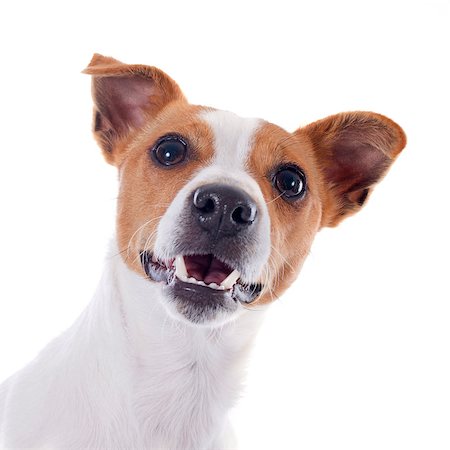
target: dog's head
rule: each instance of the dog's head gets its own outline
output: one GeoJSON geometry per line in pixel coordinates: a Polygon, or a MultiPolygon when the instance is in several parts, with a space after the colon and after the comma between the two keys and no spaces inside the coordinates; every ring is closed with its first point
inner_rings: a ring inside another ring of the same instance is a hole
{"type": "Polygon", "coordinates": [[[245,119],[228,112],[189,104],[176,83],[158,68],[140,65],[127,65],[111,58],[95,55],[85,72],[93,76],[94,133],[107,161],[118,167],[120,182],[117,221],[117,236],[119,248],[127,265],[153,283],[159,283],[169,314],[191,323],[209,325],[220,324],[232,319],[246,308],[270,302],[284,291],[297,276],[317,231],[323,226],[335,226],[344,218],[358,211],[365,203],[375,184],[382,178],[405,145],[405,135],[398,125],[384,116],[368,112],[351,112],[331,116],[290,133],[275,125],[259,119],[245,119]]]}

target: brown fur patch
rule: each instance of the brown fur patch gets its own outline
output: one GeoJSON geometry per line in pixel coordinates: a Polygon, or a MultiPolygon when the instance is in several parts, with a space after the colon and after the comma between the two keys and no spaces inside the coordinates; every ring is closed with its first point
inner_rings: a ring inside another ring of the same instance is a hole
{"type": "Polygon", "coordinates": [[[199,121],[198,114],[204,108],[182,104],[174,104],[167,107],[146,127],[132,139],[125,151],[119,167],[120,179],[120,188],[117,212],[117,234],[119,249],[128,265],[138,273],[144,274],[139,259],[139,252],[148,247],[152,247],[160,218],[165,212],[176,195],[188,181],[201,167],[206,165],[213,155],[213,134],[207,125],[199,121]],[[188,142],[188,155],[186,161],[170,168],[160,166],[152,160],[150,153],[151,149],[159,138],[170,133],[180,134],[188,142]]]}
{"type": "Polygon", "coordinates": [[[250,171],[259,184],[268,208],[271,224],[271,242],[272,246],[268,270],[268,289],[255,304],[267,303],[279,297],[296,277],[308,253],[315,234],[319,228],[321,217],[320,192],[320,177],[317,172],[311,146],[309,139],[289,133],[276,125],[266,123],[258,132],[255,137],[249,163],[250,171]],[[307,191],[304,198],[291,202],[287,202],[273,185],[271,178],[279,166],[292,163],[302,169],[306,176],[307,182],[307,191]]]}

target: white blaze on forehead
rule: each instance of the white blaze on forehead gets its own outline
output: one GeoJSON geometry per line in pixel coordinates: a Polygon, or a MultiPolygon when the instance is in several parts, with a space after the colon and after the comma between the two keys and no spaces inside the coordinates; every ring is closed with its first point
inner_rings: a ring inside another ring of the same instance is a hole
{"type": "Polygon", "coordinates": [[[238,169],[245,170],[248,158],[252,145],[254,136],[262,123],[262,119],[250,118],[242,118],[231,112],[216,110],[201,112],[201,117],[210,127],[214,135],[214,148],[215,154],[213,164],[229,169],[238,169]]]}

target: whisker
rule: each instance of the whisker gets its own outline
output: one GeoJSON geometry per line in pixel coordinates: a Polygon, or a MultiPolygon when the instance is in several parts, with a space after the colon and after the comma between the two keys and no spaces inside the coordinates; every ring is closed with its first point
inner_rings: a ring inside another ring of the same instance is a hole
{"type": "Polygon", "coordinates": [[[296,270],[294,268],[280,252],[272,245],[271,246],[272,250],[274,250],[280,257],[285,264],[291,269],[292,273],[296,273],[296,270]]]}
{"type": "Polygon", "coordinates": [[[111,260],[113,258],[115,258],[121,255],[127,251],[127,249],[123,249],[125,250],[121,250],[117,252],[116,252],[110,256],[111,260]]]}
{"type": "Polygon", "coordinates": [[[133,240],[138,233],[147,226],[156,220],[157,220],[163,217],[163,215],[162,215],[152,218],[139,227],[133,234],[130,238],[127,247],[127,260],[129,260],[132,243],[133,240]]]}
{"type": "Polygon", "coordinates": [[[267,202],[265,202],[266,204],[267,205],[271,203],[276,201],[278,199],[284,195],[285,191],[284,191],[282,192],[278,195],[278,196],[271,200],[267,202]]]}
{"type": "Polygon", "coordinates": [[[156,229],[151,233],[149,234],[145,242],[143,250],[147,252],[150,247],[151,241],[152,241],[157,232],[157,229],[156,229]]]}
{"type": "Polygon", "coordinates": [[[133,261],[135,263],[139,263],[142,253],[148,252],[150,248],[150,241],[152,241],[157,232],[157,230],[154,230],[147,238],[142,250],[143,251],[139,250],[139,251],[136,255],[133,261]]]}

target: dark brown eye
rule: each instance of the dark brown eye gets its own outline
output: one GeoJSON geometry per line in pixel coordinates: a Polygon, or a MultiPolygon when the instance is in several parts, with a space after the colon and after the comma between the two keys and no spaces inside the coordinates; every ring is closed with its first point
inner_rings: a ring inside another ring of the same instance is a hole
{"type": "Polygon", "coordinates": [[[160,164],[164,166],[172,166],[181,163],[185,159],[187,151],[187,144],[181,137],[177,136],[165,136],[159,140],[151,152],[154,159],[160,164]]]}
{"type": "Polygon", "coordinates": [[[280,167],[273,177],[273,184],[283,197],[287,200],[295,200],[304,196],[306,189],[306,178],[301,170],[294,166],[280,167]]]}

